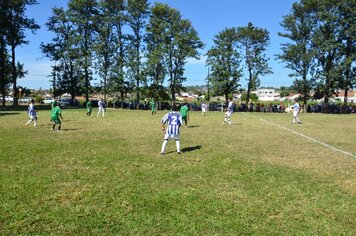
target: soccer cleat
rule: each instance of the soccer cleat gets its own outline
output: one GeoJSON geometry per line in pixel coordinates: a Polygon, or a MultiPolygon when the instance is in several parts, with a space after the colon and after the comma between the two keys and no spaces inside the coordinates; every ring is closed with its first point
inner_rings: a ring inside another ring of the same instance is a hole
{"type": "Polygon", "coordinates": [[[162,156],[166,154],[164,152],[160,152],[160,156],[161,154],[162,156]]]}
{"type": "Polygon", "coordinates": [[[298,124],[303,124],[303,122],[299,121],[298,124]]]}
{"type": "Polygon", "coordinates": [[[176,153],[178,154],[182,154],[182,152],[180,151],[178,152],[176,153]]]}

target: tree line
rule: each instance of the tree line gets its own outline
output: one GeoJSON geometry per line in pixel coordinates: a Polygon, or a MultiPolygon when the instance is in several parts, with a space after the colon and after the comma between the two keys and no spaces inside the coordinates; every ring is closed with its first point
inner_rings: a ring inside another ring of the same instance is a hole
{"type": "MultiPolygon", "coordinates": [[[[152,5],[146,0],[69,0],[66,8],[53,8],[51,16],[45,26],[55,35],[50,42],[43,42],[40,49],[44,55],[53,61],[51,86],[54,94],[70,93],[73,98],[84,93],[87,101],[92,90],[91,82],[95,77],[100,77],[100,86],[104,95],[115,94],[123,100],[127,93],[134,92],[138,104],[142,97],[151,97],[157,100],[170,100],[174,103],[176,93],[184,90],[183,83],[187,78],[183,75],[188,58],[200,58],[199,50],[205,47],[189,20],[183,18],[179,11],[166,4],[157,2],[152,5]]],[[[323,98],[326,105],[333,93],[339,90],[345,90],[347,103],[347,91],[355,87],[355,46],[356,0],[302,0],[293,4],[290,13],[284,17],[281,23],[284,31],[278,34],[287,40],[281,46],[281,53],[274,56],[293,72],[289,76],[294,77],[294,86],[302,95],[305,104],[309,98],[309,91],[313,89],[315,98],[323,98]]],[[[240,82],[244,77],[247,81],[247,102],[251,91],[259,87],[261,77],[272,72],[268,64],[269,59],[265,53],[269,44],[269,32],[265,29],[257,27],[250,22],[247,26],[225,28],[214,36],[213,45],[206,53],[207,59],[206,64],[209,69],[207,81],[214,95],[223,95],[227,98],[240,89],[240,82]]],[[[37,4],[37,0],[16,0],[10,1],[0,0],[0,88],[4,97],[7,86],[12,85],[14,92],[14,105],[17,105],[17,80],[25,75],[22,64],[16,61],[15,48],[20,45],[28,43],[25,39],[25,30],[36,31],[39,27],[33,19],[28,19],[25,14],[26,6],[37,4]]]]}

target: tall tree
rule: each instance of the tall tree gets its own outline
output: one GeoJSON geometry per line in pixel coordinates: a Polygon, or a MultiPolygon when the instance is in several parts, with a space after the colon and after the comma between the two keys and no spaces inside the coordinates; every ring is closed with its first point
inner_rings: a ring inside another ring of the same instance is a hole
{"type": "Polygon", "coordinates": [[[18,78],[16,60],[16,48],[23,44],[28,44],[28,41],[25,40],[25,31],[29,30],[33,33],[41,27],[35,23],[34,19],[30,19],[25,15],[26,11],[26,7],[29,5],[33,5],[37,4],[37,0],[13,0],[4,5],[8,7],[6,16],[8,24],[6,24],[6,42],[9,44],[11,52],[12,82],[13,86],[14,98],[13,105],[18,105],[18,100],[17,80],[18,78]]]}
{"type": "Polygon", "coordinates": [[[96,27],[97,35],[94,47],[95,51],[95,55],[97,60],[96,67],[98,73],[102,79],[101,81],[103,85],[104,100],[106,101],[106,97],[108,90],[107,85],[109,74],[111,70],[112,64],[114,57],[114,52],[117,48],[114,48],[114,44],[115,36],[113,31],[112,10],[110,7],[110,2],[105,0],[99,2],[99,13],[96,19],[97,25],[101,27],[96,27]]]}
{"type": "Polygon", "coordinates": [[[313,42],[316,53],[317,65],[315,76],[322,85],[322,89],[324,98],[324,104],[327,112],[327,110],[329,99],[337,89],[338,85],[338,81],[341,76],[340,63],[340,44],[338,31],[340,27],[337,22],[338,16],[337,0],[327,0],[320,2],[314,0],[304,1],[305,5],[305,10],[310,11],[314,16],[318,27],[315,28],[315,32],[313,36],[313,42]]]}
{"type": "Polygon", "coordinates": [[[130,43],[128,51],[129,61],[129,71],[133,81],[135,81],[136,87],[136,97],[138,106],[140,102],[140,85],[144,80],[143,74],[141,69],[142,65],[142,61],[141,54],[143,50],[143,44],[144,32],[149,14],[149,4],[147,0],[128,0],[127,11],[127,20],[129,25],[133,32],[130,38],[131,43],[130,43]]]}
{"type": "Polygon", "coordinates": [[[48,30],[53,32],[55,35],[51,43],[41,43],[41,51],[49,58],[57,64],[53,68],[53,72],[55,75],[56,81],[53,92],[56,97],[62,93],[67,93],[71,94],[72,101],[80,91],[81,85],[80,77],[77,73],[76,66],[78,58],[78,50],[76,47],[75,36],[72,23],[69,21],[67,12],[62,8],[52,8],[52,15],[46,24],[48,30]]]}
{"type": "Polygon", "coordinates": [[[200,40],[197,32],[192,26],[190,21],[182,18],[181,14],[175,9],[170,8],[167,4],[156,3],[152,8],[150,21],[147,30],[147,62],[147,72],[152,81],[151,88],[160,91],[161,96],[166,96],[162,91],[162,85],[165,77],[168,73],[168,80],[172,103],[173,106],[175,102],[175,93],[180,92],[183,86],[182,84],[186,79],[184,76],[185,65],[188,58],[199,58],[198,49],[202,48],[204,45],[200,40]]]}
{"type": "Polygon", "coordinates": [[[255,89],[259,86],[260,82],[260,76],[272,73],[271,69],[268,65],[268,59],[264,53],[266,50],[266,48],[269,44],[269,34],[267,30],[253,26],[251,22],[245,27],[237,27],[237,38],[245,64],[246,69],[248,74],[247,95],[247,102],[249,101],[251,90],[255,89]]]}
{"type": "Polygon", "coordinates": [[[238,89],[239,85],[239,81],[241,74],[240,62],[241,58],[237,48],[237,33],[235,28],[228,28],[218,33],[214,38],[214,45],[207,53],[207,65],[211,67],[209,81],[210,81],[216,93],[225,95],[226,102],[232,93],[238,89]]]}
{"type": "Polygon", "coordinates": [[[8,16],[8,10],[9,10],[5,1],[0,1],[0,87],[0,91],[2,95],[2,105],[5,106],[5,102],[6,90],[7,87],[10,83],[9,77],[10,67],[9,54],[8,54],[6,38],[7,29],[9,24],[7,14],[8,16]]]}
{"type": "Polygon", "coordinates": [[[148,82],[150,83],[148,88],[149,92],[149,96],[153,98],[156,101],[168,97],[165,94],[165,90],[163,85],[167,72],[164,59],[165,55],[164,49],[165,43],[165,37],[162,37],[162,35],[166,35],[169,28],[169,22],[168,20],[171,14],[170,12],[171,10],[167,5],[160,3],[156,3],[151,9],[151,16],[149,22],[147,26],[147,33],[145,39],[147,46],[146,55],[147,59],[145,72],[148,78],[148,82]]]}
{"type": "Polygon", "coordinates": [[[312,79],[308,77],[313,62],[314,54],[314,50],[312,46],[311,40],[313,36],[312,34],[315,24],[311,14],[303,9],[303,7],[298,3],[294,3],[290,14],[284,17],[281,25],[286,32],[279,33],[279,35],[293,42],[282,43],[282,50],[284,52],[276,57],[278,58],[286,63],[286,67],[294,71],[288,76],[292,77],[296,77],[294,84],[296,88],[303,96],[303,102],[305,106],[309,97],[309,92],[312,87],[312,79]]]}
{"type": "Polygon", "coordinates": [[[190,21],[186,19],[182,19],[180,13],[172,15],[178,17],[172,21],[169,32],[168,37],[166,37],[166,64],[168,71],[171,97],[172,99],[172,107],[175,102],[175,93],[180,91],[183,86],[183,82],[188,79],[184,76],[185,65],[188,58],[192,58],[199,59],[199,54],[198,50],[203,48],[204,46],[200,39],[196,30],[192,26],[190,21]]]}
{"type": "Polygon", "coordinates": [[[356,59],[356,1],[342,0],[337,2],[339,14],[337,21],[340,26],[340,30],[341,52],[342,56],[341,61],[341,66],[342,74],[340,83],[339,87],[345,91],[344,104],[347,104],[348,96],[348,91],[356,86],[356,65],[355,67],[356,59]]]}
{"type": "Polygon", "coordinates": [[[95,37],[95,33],[96,17],[98,14],[98,8],[96,0],[71,0],[68,4],[68,13],[69,19],[73,24],[73,30],[78,50],[80,65],[84,72],[84,84],[86,101],[89,101],[90,80],[92,79],[92,66],[93,56],[95,37]]]}
{"type": "Polygon", "coordinates": [[[123,29],[126,23],[126,16],[125,11],[127,7],[127,4],[125,0],[103,0],[101,3],[106,10],[106,14],[111,23],[112,27],[112,37],[111,52],[113,53],[112,57],[112,61],[109,72],[108,83],[108,91],[114,93],[120,93],[120,97],[123,105],[124,95],[131,91],[132,85],[129,81],[125,81],[125,74],[124,70],[126,63],[126,57],[125,57],[127,42],[127,35],[125,34],[123,29]]]}

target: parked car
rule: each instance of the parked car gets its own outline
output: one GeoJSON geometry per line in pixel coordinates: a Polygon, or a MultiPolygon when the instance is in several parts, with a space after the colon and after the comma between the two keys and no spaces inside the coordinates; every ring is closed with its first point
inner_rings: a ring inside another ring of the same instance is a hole
{"type": "Polygon", "coordinates": [[[9,96],[5,96],[5,101],[8,102],[13,102],[13,97],[9,96]]]}
{"type": "Polygon", "coordinates": [[[215,111],[224,111],[227,107],[227,105],[225,104],[219,104],[215,107],[215,111]]]}
{"type": "Polygon", "coordinates": [[[47,104],[51,104],[54,100],[54,98],[50,97],[45,97],[45,99],[41,101],[43,102],[41,103],[47,104]]]}
{"type": "Polygon", "coordinates": [[[198,106],[192,103],[190,103],[186,106],[188,106],[189,110],[194,111],[201,111],[201,106],[198,106]]]}
{"type": "Polygon", "coordinates": [[[30,103],[30,102],[32,98],[30,97],[22,97],[24,98],[20,98],[19,101],[19,102],[26,103],[30,103]]]}
{"type": "Polygon", "coordinates": [[[69,106],[70,104],[70,99],[64,98],[62,98],[58,100],[58,105],[63,106],[69,106]]]}

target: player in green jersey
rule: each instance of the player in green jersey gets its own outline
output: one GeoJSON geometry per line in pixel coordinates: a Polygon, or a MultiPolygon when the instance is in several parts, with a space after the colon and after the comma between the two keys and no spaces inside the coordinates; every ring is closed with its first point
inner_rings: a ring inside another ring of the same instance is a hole
{"type": "Polygon", "coordinates": [[[92,109],[92,104],[90,100],[89,100],[86,105],[87,111],[86,115],[89,116],[91,115],[92,109]]]}
{"type": "Polygon", "coordinates": [[[180,108],[180,114],[181,112],[182,119],[184,122],[186,129],[188,126],[187,127],[187,122],[189,119],[189,109],[186,103],[180,108]]]}
{"type": "Polygon", "coordinates": [[[156,102],[153,100],[152,99],[150,103],[152,115],[156,114],[156,102]]]}
{"type": "Polygon", "coordinates": [[[53,103],[53,107],[51,113],[51,120],[53,125],[52,130],[56,130],[55,129],[56,124],[58,124],[58,131],[62,130],[61,129],[61,122],[60,118],[63,119],[63,118],[61,114],[61,110],[59,106],[58,105],[57,101],[54,101],[53,103]]]}

